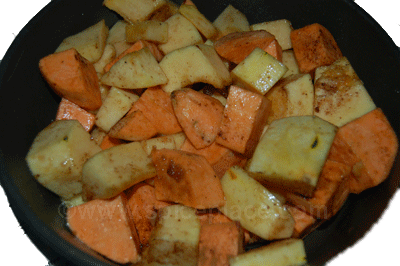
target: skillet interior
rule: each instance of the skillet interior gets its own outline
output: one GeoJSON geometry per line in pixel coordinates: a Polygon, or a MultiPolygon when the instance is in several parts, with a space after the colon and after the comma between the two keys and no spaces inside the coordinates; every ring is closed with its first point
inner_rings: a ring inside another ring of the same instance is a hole
{"type": "MultiPolygon", "coordinates": [[[[0,68],[0,112],[3,130],[0,131],[0,161],[1,181],[16,217],[27,234],[50,261],[63,265],[65,260],[75,265],[115,265],[87,248],[72,236],[65,225],[59,199],[36,182],[31,175],[25,161],[25,156],[36,134],[53,120],[60,98],[54,94],[41,77],[38,67],[39,59],[53,52],[63,38],[82,30],[104,18],[109,27],[120,17],[101,5],[102,0],[68,0],[54,0],[29,22],[16,38],[2,61],[0,68]]],[[[264,21],[286,18],[292,22],[294,29],[316,22],[322,24],[332,32],[344,54],[350,61],[377,105],[382,108],[397,133],[400,132],[399,114],[400,90],[400,54],[396,46],[378,24],[352,1],[342,0],[268,0],[238,0],[226,1],[198,0],[194,1],[202,13],[212,20],[230,3],[245,14],[251,24],[264,21]]],[[[357,196],[352,195],[344,207],[336,216],[305,239],[308,258],[310,265],[321,265],[361,238],[381,215],[399,185],[399,162],[398,157],[390,176],[384,183],[357,196]]]]}

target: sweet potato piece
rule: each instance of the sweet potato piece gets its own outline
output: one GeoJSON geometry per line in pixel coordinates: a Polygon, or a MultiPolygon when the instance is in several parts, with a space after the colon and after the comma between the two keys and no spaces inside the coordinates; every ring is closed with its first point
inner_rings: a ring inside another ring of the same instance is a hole
{"type": "Polygon", "coordinates": [[[109,200],[96,199],[68,209],[67,214],[67,222],[72,232],[84,243],[97,252],[110,259],[118,263],[138,262],[140,258],[140,245],[137,233],[132,221],[126,205],[126,199],[125,195],[121,194],[109,200]]]}
{"type": "Polygon", "coordinates": [[[229,266],[229,259],[236,256],[244,251],[243,246],[243,232],[238,222],[231,222],[227,223],[206,224],[201,226],[199,242],[199,251],[198,266],[207,266],[211,265],[216,266],[229,266]]]}
{"type": "Polygon", "coordinates": [[[217,209],[206,209],[202,210],[198,210],[197,213],[200,223],[202,226],[208,224],[223,223],[227,223],[232,222],[232,220],[226,216],[217,209]]]}
{"type": "Polygon", "coordinates": [[[151,232],[154,227],[157,216],[157,212],[159,209],[170,205],[169,203],[158,201],[155,196],[155,192],[153,187],[145,183],[140,183],[124,192],[127,196],[128,202],[128,206],[131,213],[134,224],[138,233],[139,239],[142,247],[147,247],[149,243],[151,232]]]}
{"type": "Polygon", "coordinates": [[[225,153],[219,161],[212,165],[213,168],[215,172],[218,177],[222,178],[226,171],[233,166],[236,166],[245,167],[247,160],[247,158],[240,154],[236,152],[229,150],[229,152],[225,153]]]}
{"type": "Polygon", "coordinates": [[[254,151],[265,126],[270,111],[271,103],[267,98],[257,93],[232,85],[229,92],[220,129],[216,138],[216,142],[231,149],[232,150],[240,153],[247,157],[251,157],[254,151]]]}
{"type": "Polygon", "coordinates": [[[343,163],[327,160],[323,168],[313,195],[311,198],[307,198],[297,194],[289,192],[283,192],[283,194],[287,200],[289,202],[317,218],[322,219],[328,219],[335,215],[338,212],[345,202],[349,194],[348,181],[351,171],[351,167],[343,163]]]}
{"type": "Polygon", "coordinates": [[[168,94],[161,89],[158,85],[157,87],[148,88],[141,96],[135,104],[135,108],[136,108],[142,111],[144,116],[151,122],[156,129],[159,134],[169,135],[170,134],[174,134],[183,131],[174,113],[172,104],[171,99],[168,94]]]}
{"type": "Polygon", "coordinates": [[[84,58],[73,48],[62,52],[51,54],[41,59],[39,63],[39,66],[41,73],[55,93],[85,109],[90,110],[97,110],[102,104],[99,86],[99,80],[95,68],[89,61],[84,58]]]}
{"type": "Polygon", "coordinates": [[[292,237],[295,238],[302,238],[308,234],[312,231],[320,224],[318,220],[311,215],[304,211],[292,205],[285,205],[285,206],[292,216],[295,222],[294,231],[292,237]]]}
{"type": "Polygon", "coordinates": [[[161,149],[152,151],[152,159],[157,171],[157,176],[155,180],[155,185],[156,199],[164,201],[170,201],[182,204],[193,208],[202,209],[215,208],[224,205],[225,201],[220,181],[213,170],[211,166],[204,157],[199,155],[176,150],[161,149]]]}
{"type": "Polygon", "coordinates": [[[274,57],[281,62],[283,62],[283,52],[282,48],[276,39],[275,39],[263,50],[265,51],[274,57]]]}
{"type": "MultiPolygon", "coordinates": [[[[359,193],[366,189],[377,185],[384,181],[388,176],[398,151],[398,140],[394,131],[386,117],[380,108],[378,108],[349,123],[340,128],[337,134],[348,146],[357,157],[360,160],[354,164],[354,157],[344,158],[344,163],[348,163],[352,168],[352,176],[349,181],[349,188],[352,193],[359,193]]],[[[340,150],[336,152],[344,152],[340,150]]]]}
{"type": "Polygon", "coordinates": [[[126,55],[133,52],[138,51],[146,47],[148,47],[150,51],[159,63],[161,60],[163,56],[161,52],[160,52],[155,44],[144,40],[140,40],[136,42],[133,45],[120,54],[113,60],[104,67],[104,72],[108,72],[113,65],[122,58],[126,55]]]}
{"type": "MultiPolygon", "coordinates": [[[[214,47],[218,54],[222,57],[236,64],[238,64],[242,61],[257,47],[261,48],[267,52],[266,50],[276,37],[266,31],[262,30],[254,31],[237,32],[231,33],[219,39],[214,43],[214,47]]],[[[268,49],[274,50],[272,47],[268,49]]]]}
{"type": "Polygon", "coordinates": [[[129,141],[139,141],[148,139],[156,135],[157,131],[153,124],[144,115],[142,111],[137,109],[133,107],[128,113],[128,114],[124,117],[111,128],[108,134],[112,137],[129,141]]]}
{"type": "Polygon", "coordinates": [[[91,131],[95,123],[95,118],[97,117],[93,114],[88,112],[72,102],[64,98],[62,98],[60,102],[56,116],[56,120],[78,120],[82,125],[85,129],[87,131],[91,131]]]}
{"type": "Polygon", "coordinates": [[[103,150],[119,145],[124,143],[125,142],[120,139],[114,138],[108,135],[106,135],[103,139],[100,145],[100,146],[103,150]]]}
{"type": "Polygon", "coordinates": [[[293,50],[301,73],[312,73],[318,67],[332,64],[334,62],[342,56],[342,54],[333,36],[326,28],[319,24],[315,23],[293,31],[291,33],[291,38],[293,50]]]}
{"type": "Polygon", "coordinates": [[[212,144],[216,138],[222,119],[224,108],[220,101],[208,95],[196,91],[192,89],[181,89],[172,92],[171,97],[175,114],[187,137],[196,149],[202,149],[212,144]]]}

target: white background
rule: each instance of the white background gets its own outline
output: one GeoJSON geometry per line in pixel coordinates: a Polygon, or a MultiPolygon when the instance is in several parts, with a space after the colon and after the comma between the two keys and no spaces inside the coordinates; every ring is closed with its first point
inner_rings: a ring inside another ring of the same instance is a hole
{"type": "MultiPolygon", "coordinates": [[[[398,191],[383,216],[367,235],[354,246],[345,251],[328,264],[329,266],[350,265],[395,265],[399,264],[399,246],[397,242],[400,237],[400,195],[398,191]]],[[[2,265],[19,265],[44,266],[48,264],[47,260],[35,247],[20,228],[9,206],[6,198],[2,189],[0,189],[0,245],[2,265]]],[[[0,59],[2,58],[14,38],[27,22],[43,7],[51,1],[47,0],[12,0],[2,4],[0,10],[0,59]]],[[[391,0],[382,0],[378,1],[368,0],[357,0],[356,2],[361,6],[372,16],[376,19],[392,38],[397,45],[400,46],[400,17],[397,13],[398,9],[397,1],[391,0]]]]}

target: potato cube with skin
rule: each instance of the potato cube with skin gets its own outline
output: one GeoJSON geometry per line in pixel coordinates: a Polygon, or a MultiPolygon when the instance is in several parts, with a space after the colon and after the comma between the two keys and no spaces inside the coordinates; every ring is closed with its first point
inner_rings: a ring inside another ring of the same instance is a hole
{"type": "Polygon", "coordinates": [[[157,21],[164,22],[168,19],[174,15],[178,13],[179,6],[175,3],[169,0],[166,0],[164,5],[163,5],[158,9],[150,16],[149,20],[153,20],[157,21]]]}
{"type": "Polygon", "coordinates": [[[268,120],[268,124],[277,119],[293,116],[309,116],[314,114],[314,87],[310,74],[299,74],[297,75],[292,75],[282,80],[278,83],[270,90],[269,90],[265,96],[271,101],[271,111],[268,120]]]}
{"type": "Polygon", "coordinates": [[[243,247],[244,239],[243,231],[238,222],[230,222],[228,223],[221,223],[205,224],[201,226],[199,241],[199,255],[198,266],[207,266],[211,265],[216,266],[225,266],[229,265],[229,259],[236,256],[244,251],[243,247]]]}
{"type": "Polygon", "coordinates": [[[106,7],[116,12],[126,20],[131,23],[133,23],[136,21],[143,21],[149,18],[151,14],[161,7],[166,4],[166,0],[140,0],[136,1],[126,0],[105,0],[103,3],[106,7]]]}
{"type": "Polygon", "coordinates": [[[30,170],[38,182],[67,201],[82,192],[82,185],[81,178],[83,165],[93,155],[101,151],[100,147],[91,140],[90,135],[77,120],[58,120],[53,122],[39,133],[35,138],[26,156],[26,160],[30,170]]]}
{"type": "Polygon", "coordinates": [[[309,116],[300,116],[283,118],[272,122],[260,140],[253,155],[246,168],[252,176],[262,183],[271,187],[276,187],[304,195],[308,197],[312,195],[317,184],[337,130],[337,127],[317,117],[309,116]]]}
{"type": "Polygon", "coordinates": [[[139,262],[140,258],[140,244],[136,230],[131,220],[130,213],[128,212],[127,201],[125,195],[121,194],[112,199],[106,200],[98,199],[67,209],[67,222],[69,227],[73,233],[80,240],[91,248],[109,259],[122,264],[139,262]],[[106,243],[112,243],[111,245],[106,243]]]}
{"type": "Polygon", "coordinates": [[[156,175],[156,170],[152,161],[144,150],[139,142],[130,142],[132,143],[123,144],[104,150],[87,160],[83,167],[82,173],[83,193],[84,200],[90,200],[98,198],[104,199],[113,197],[132,186],[156,175]]]}
{"type": "Polygon", "coordinates": [[[130,110],[134,102],[140,98],[136,95],[117,88],[112,87],[105,100],[103,104],[97,113],[96,118],[96,125],[102,129],[107,132],[130,110]]]}
{"type": "Polygon", "coordinates": [[[120,42],[125,42],[126,40],[126,27],[128,24],[128,22],[124,20],[119,20],[110,28],[109,33],[106,42],[108,44],[112,44],[120,42]]]}
{"type": "Polygon", "coordinates": [[[219,34],[217,38],[219,38],[233,32],[249,31],[250,29],[249,23],[245,15],[242,13],[237,9],[231,5],[229,4],[220,14],[213,22],[214,27],[218,28],[219,34]]]}
{"type": "Polygon", "coordinates": [[[192,84],[200,82],[210,84],[217,88],[223,88],[231,83],[232,80],[228,69],[216,52],[212,46],[204,45],[189,46],[176,50],[166,55],[160,63],[160,67],[164,72],[168,79],[168,83],[162,86],[164,91],[170,94],[172,91],[180,89],[192,84]]]}
{"type": "Polygon", "coordinates": [[[286,19],[279,19],[281,20],[269,21],[251,25],[250,28],[253,31],[260,30],[264,30],[270,33],[275,36],[276,39],[282,48],[282,50],[287,50],[292,48],[292,45],[290,37],[291,33],[293,29],[290,21],[286,19]]]}
{"type": "Polygon", "coordinates": [[[79,33],[78,33],[63,40],[59,47],[57,48],[55,52],[61,52],[69,49],[74,48],[79,52],[79,54],[92,63],[97,62],[101,57],[103,53],[106,44],[106,40],[108,36],[109,29],[106,25],[104,20],[101,21],[79,33]]]}
{"type": "Polygon", "coordinates": [[[168,39],[168,23],[151,20],[145,21],[140,21],[130,24],[126,26],[126,42],[135,42],[139,40],[143,40],[152,41],[158,43],[166,43],[168,39]]]}
{"type": "Polygon", "coordinates": [[[242,154],[247,157],[251,157],[259,140],[267,120],[271,104],[270,101],[263,96],[258,94],[236,86],[231,86],[229,92],[227,103],[225,107],[222,122],[216,140],[217,143],[237,152],[242,154]]]}
{"type": "Polygon", "coordinates": [[[270,240],[287,238],[292,235],[294,227],[294,221],[290,214],[278,199],[262,185],[250,176],[241,167],[235,166],[229,169],[221,179],[222,188],[226,199],[226,204],[219,208],[220,211],[234,221],[239,221],[241,226],[245,229],[266,240],[270,240]]]}
{"type": "Polygon", "coordinates": [[[155,180],[155,186],[156,196],[158,200],[169,201],[179,203],[193,208],[202,209],[215,208],[224,205],[224,196],[219,178],[215,174],[211,166],[203,156],[182,151],[165,149],[153,150],[151,157],[157,171],[157,176],[155,180]]]}
{"type": "Polygon", "coordinates": [[[144,48],[128,54],[123,57],[114,64],[109,71],[102,76],[101,83],[123,89],[139,89],[151,87],[167,83],[168,80],[155,58],[148,47],[144,48]]]}
{"type": "Polygon", "coordinates": [[[222,104],[218,100],[213,97],[191,89],[182,89],[171,92],[171,98],[175,114],[187,137],[196,148],[199,149],[209,146],[215,141],[222,119],[224,108],[222,104]]]}
{"type": "Polygon", "coordinates": [[[314,116],[315,115],[319,117],[339,127],[340,127],[357,118],[375,109],[376,106],[363,84],[357,75],[346,57],[342,57],[331,65],[325,67],[321,67],[316,70],[315,89],[314,116]]]}
{"type": "Polygon", "coordinates": [[[151,236],[148,248],[144,250],[141,265],[145,265],[160,266],[164,265],[179,266],[197,266],[200,228],[200,223],[196,213],[195,209],[180,205],[173,205],[162,208],[159,211],[157,222],[151,236]]]}
{"type": "Polygon", "coordinates": [[[180,13],[192,23],[198,30],[201,33],[208,39],[212,39],[214,37],[218,34],[218,31],[208,19],[197,9],[195,5],[191,4],[193,5],[182,4],[179,9],[179,13],[180,13]]]}
{"type": "Polygon", "coordinates": [[[307,263],[305,250],[303,241],[300,239],[295,239],[291,239],[281,240],[256,249],[250,251],[231,259],[229,265],[234,266],[272,265],[277,266],[301,266],[307,263]]]}
{"type": "Polygon", "coordinates": [[[271,55],[266,52],[260,48],[257,47],[239,64],[231,71],[232,78],[234,84],[259,93],[260,94],[265,95],[281,78],[286,72],[288,70],[287,67],[271,55]]]}
{"type": "Polygon", "coordinates": [[[301,73],[312,73],[317,67],[330,65],[343,56],[332,34],[324,27],[317,23],[315,23],[293,31],[291,33],[291,39],[294,53],[301,73]]]}
{"type": "Polygon", "coordinates": [[[187,19],[179,13],[169,18],[166,22],[168,26],[168,38],[167,42],[159,45],[159,49],[165,54],[167,54],[177,49],[191,45],[203,43],[203,40],[200,34],[194,25],[187,19]]]}

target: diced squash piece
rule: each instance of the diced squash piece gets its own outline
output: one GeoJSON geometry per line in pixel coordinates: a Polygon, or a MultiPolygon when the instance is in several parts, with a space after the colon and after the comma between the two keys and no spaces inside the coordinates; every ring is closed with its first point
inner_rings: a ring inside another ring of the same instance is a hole
{"type": "Polygon", "coordinates": [[[199,149],[209,146],[215,141],[222,119],[224,108],[222,104],[216,99],[210,96],[194,90],[192,89],[181,89],[172,91],[171,98],[175,114],[187,137],[196,148],[199,149]]]}
{"type": "Polygon", "coordinates": [[[130,142],[132,143],[122,144],[102,151],[93,156],[84,164],[82,172],[83,194],[84,200],[91,200],[97,198],[102,198],[102,199],[114,197],[126,189],[138,183],[156,175],[156,170],[150,158],[149,158],[139,142],[130,142]]]}
{"type": "Polygon", "coordinates": [[[270,33],[275,36],[276,39],[283,50],[287,50],[292,48],[292,45],[290,37],[291,33],[293,29],[292,27],[291,22],[286,19],[279,19],[281,20],[269,21],[251,25],[250,28],[253,31],[260,30],[264,30],[270,33]]]}
{"type": "Polygon", "coordinates": [[[128,141],[139,141],[146,140],[151,138],[157,134],[157,130],[154,126],[152,122],[146,118],[142,111],[135,108],[132,108],[130,112],[124,117],[115,124],[109,131],[109,135],[115,138],[122,139],[128,141]]]}
{"type": "Polygon", "coordinates": [[[252,158],[247,165],[247,170],[258,180],[263,184],[284,189],[307,196],[311,196],[317,184],[321,172],[324,165],[337,130],[337,127],[317,117],[309,116],[302,116],[298,117],[289,117],[276,120],[271,123],[259,142],[252,158]]]}
{"type": "Polygon", "coordinates": [[[67,222],[69,227],[75,236],[92,249],[111,260],[121,264],[138,262],[140,259],[140,243],[129,213],[127,209],[125,196],[122,194],[112,199],[106,200],[97,199],[78,206],[67,209],[67,222]]]}
{"type": "Polygon", "coordinates": [[[295,222],[294,231],[292,237],[295,238],[302,238],[311,232],[315,228],[321,223],[314,217],[303,210],[296,207],[292,205],[285,204],[285,206],[290,213],[293,218],[295,222]]]}
{"type": "Polygon", "coordinates": [[[162,22],[153,20],[149,20],[145,21],[140,21],[129,24],[126,28],[126,42],[135,42],[140,40],[144,40],[159,43],[166,43],[168,40],[168,25],[166,22],[162,22]]]}
{"type": "Polygon", "coordinates": [[[377,185],[384,181],[389,174],[398,151],[398,140],[396,134],[381,109],[378,108],[370,112],[340,128],[337,134],[338,137],[345,145],[339,145],[335,147],[336,151],[331,150],[330,158],[347,164],[352,167],[352,175],[349,181],[349,188],[352,193],[359,193],[366,189],[377,185]],[[344,154],[346,147],[350,148],[351,152],[344,154]],[[356,162],[354,155],[359,159],[356,162]]]}
{"type": "Polygon", "coordinates": [[[95,123],[95,115],[91,113],[88,112],[77,105],[68,100],[64,98],[62,98],[59,105],[56,116],[56,120],[78,120],[84,128],[85,130],[89,132],[93,127],[95,123]]]}
{"type": "Polygon", "coordinates": [[[321,67],[316,70],[315,90],[314,114],[319,117],[339,127],[375,109],[376,107],[372,99],[361,81],[356,74],[350,63],[346,57],[342,57],[331,65],[326,67],[321,67]]]}
{"type": "Polygon", "coordinates": [[[109,92],[103,104],[98,111],[96,115],[96,122],[95,120],[96,125],[102,129],[107,132],[130,110],[134,102],[138,100],[139,97],[136,95],[117,88],[116,87],[112,87],[109,92]]]}
{"type": "Polygon", "coordinates": [[[224,195],[222,190],[220,181],[207,161],[203,156],[175,150],[162,149],[152,151],[152,159],[157,171],[157,176],[155,180],[155,186],[156,196],[158,200],[169,201],[180,203],[187,206],[199,209],[204,209],[220,207],[224,204],[224,195]]]}
{"type": "Polygon", "coordinates": [[[89,110],[96,110],[102,105],[97,74],[95,69],[92,64],[80,55],[74,48],[61,52],[52,54],[45,57],[40,60],[39,65],[40,70],[43,76],[53,90],[60,96],[69,100],[82,108],[89,110]]]}
{"type": "Polygon", "coordinates": [[[171,99],[169,95],[159,87],[153,87],[146,90],[135,104],[135,108],[142,111],[144,116],[152,123],[158,133],[166,135],[177,133],[183,131],[174,113],[171,99]]]}
{"type": "Polygon", "coordinates": [[[158,64],[158,63],[148,47],[144,48],[128,54],[124,56],[114,64],[108,72],[103,75],[101,82],[106,85],[113,86],[124,89],[142,89],[167,83],[168,80],[158,64]]]}
{"type": "Polygon", "coordinates": [[[81,193],[82,189],[81,176],[84,163],[93,155],[101,151],[100,147],[90,140],[90,135],[77,120],[58,120],[53,122],[39,133],[35,138],[30,148],[26,157],[27,163],[32,174],[38,182],[51,191],[63,198],[68,200],[81,193]]]}
{"type": "Polygon", "coordinates": [[[168,38],[167,42],[159,45],[159,49],[165,54],[167,54],[177,49],[191,45],[203,43],[202,37],[194,25],[187,19],[182,15],[178,13],[174,15],[165,21],[168,26],[168,38]]]}
{"type": "Polygon", "coordinates": [[[108,37],[106,41],[107,44],[112,44],[120,42],[125,42],[126,40],[126,27],[128,24],[128,22],[124,20],[119,20],[110,28],[109,32],[108,37]]]}
{"type": "Polygon", "coordinates": [[[294,220],[278,199],[263,186],[251,177],[240,167],[234,166],[228,170],[222,178],[221,182],[226,201],[225,205],[219,208],[220,211],[234,221],[239,221],[242,227],[262,238],[268,240],[288,238],[292,235],[294,227],[294,220]]]}
{"type": "Polygon", "coordinates": [[[168,19],[174,15],[178,13],[178,8],[179,8],[177,4],[169,0],[166,0],[164,5],[163,5],[158,9],[150,16],[149,20],[154,20],[162,22],[164,22],[168,19]]]}
{"type": "Polygon", "coordinates": [[[238,32],[231,33],[215,41],[214,46],[215,49],[220,56],[236,64],[238,64],[244,60],[256,47],[260,48],[264,50],[268,47],[275,38],[272,34],[262,30],[258,31],[254,31],[238,32]]]}
{"type": "Polygon", "coordinates": [[[301,73],[312,73],[317,67],[329,65],[339,59],[343,55],[331,33],[324,27],[317,23],[316,23],[297,29],[291,32],[291,38],[293,49],[301,73]]]}
{"type": "Polygon", "coordinates": [[[116,12],[126,20],[131,23],[133,23],[136,21],[143,21],[149,18],[151,14],[164,5],[167,2],[164,0],[140,0],[136,1],[124,0],[105,0],[103,3],[106,7],[116,12]]]}
{"type": "Polygon", "coordinates": [[[293,74],[299,74],[300,72],[293,50],[286,50],[282,52],[282,62],[288,69],[288,71],[284,74],[283,78],[285,78],[293,74]]]}
{"type": "Polygon", "coordinates": [[[218,31],[214,26],[196,7],[193,3],[191,4],[185,4],[181,5],[178,11],[195,26],[200,33],[204,35],[206,39],[211,39],[217,35],[218,31]]]}
{"type": "Polygon", "coordinates": [[[154,187],[151,186],[145,183],[139,183],[126,191],[125,193],[128,199],[127,204],[132,215],[132,219],[140,240],[141,247],[147,247],[149,244],[150,236],[155,224],[157,216],[157,211],[162,208],[170,205],[169,203],[158,201],[155,196],[154,187]]]}
{"type": "Polygon", "coordinates": [[[139,40],[133,44],[127,49],[121,53],[113,60],[106,65],[104,69],[104,72],[108,72],[115,63],[117,62],[126,55],[130,53],[138,51],[146,47],[148,48],[157,61],[161,61],[162,57],[163,57],[162,53],[158,50],[157,46],[153,43],[148,42],[143,40],[139,40]]]}
{"type": "Polygon", "coordinates": [[[243,232],[238,222],[231,222],[229,223],[224,223],[206,224],[201,226],[199,241],[199,253],[198,266],[207,266],[211,265],[216,266],[224,266],[229,265],[229,259],[243,253],[243,243],[244,239],[243,232]]]}
{"type": "Polygon", "coordinates": [[[348,182],[351,171],[351,167],[343,163],[327,160],[322,170],[320,177],[312,197],[308,198],[292,193],[283,193],[287,200],[294,205],[297,206],[308,213],[319,219],[328,219],[335,215],[340,209],[348,198],[349,192],[348,182]]]}
{"type": "Polygon", "coordinates": [[[100,146],[102,149],[103,150],[125,143],[123,140],[111,137],[110,135],[106,135],[103,139],[100,145],[100,146]]]}
{"type": "Polygon", "coordinates": [[[219,144],[229,148],[250,158],[255,149],[264,127],[267,121],[271,104],[270,101],[263,96],[258,94],[236,86],[231,86],[229,90],[229,94],[227,99],[227,103],[225,107],[220,129],[217,136],[216,141],[219,144]]]}
{"type": "Polygon", "coordinates": [[[292,75],[280,81],[270,90],[269,90],[265,96],[271,101],[271,111],[268,120],[268,124],[277,119],[293,116],[309,116],[314,114],[314,86],[310,74],[299,74],[297,75],[292,75]]]}
{"type": "Polygon", "coordinates": [[[271,55],[266,52],[260,48],[256,47],[246,58],[231,71],[232,76],[234,84],[259,93],[260,94],[264,95],[276,84],[287,71],[287,67],[271,55]]]}
{"type": "Polygon", "coordinates": [[[231,5],[229,4],[220,14],[213,22],[214,27],[218,28],[219,34],[218,38],[226,35],[233,32],[249,31],[250,29],[249,23],[245,15],[242,13],[237,9],[231,5]]]}
{"type": "Polygon", "coordinates": [[[177,150],[181,148],[181,147],[185,141],[186,137],[183,132],[179,133],[157,137],[146,140],[143,140],[141,143],[144,149],[147,153],[150,156],[153,149],[173,149],[177,150]]]}
{"type": "Polygon", "coordinates": [[[198,248],[200,229],[200,223],[196,215],[196,211],[194,209],[180,205],[172,205],[160,209],[156,225],[151,235],[150,243],[148,248],[144,250],[143,255],[142,265],[165,266],[163,265],[186,266],[197,266],[198,254],[198,248]]]}
{"type": "Polygon", "coordinates": [[[98,61],[101,57],[103,53],[108,35],[109,30],[105,23],[105,20],[101,20],[101,21],[94,25],[86,29],[81,32],[74,35],[66,38],[55,51],[56,53],[68,50],[72,48],[75,48],[81,56],[88,60],[89,62],[94,63],[98,61]]]}
{"type": "Polygon", "coordinates": [[[170,94],[172,91],[183,88],[189,85],[200,82],[210,84],[217,88],[223,88],[231,83],[232,81],[229,71],[212,46],[204,45],[189,46],[176,50],[166,55],[160,63],[160,67],[164,72],[168,79],[168,83],[162,86],[163,90],[170,94]]]}
{"type": "Polygon", "coordinates": [[[106,66],[115,59],[116,55],[116,51],[114,46],[110,44],[106,44],[102,57],[95,63],[94,64],[95,69],[97,73],[103,74],[106,72],[105,69],[106,66]]]}
{"type": "Polygon", "coordinates": [[[288,239],[284,240],[278,241],[267,245],[250,251],[237,256],[237,257],[231,259],[229,265],[234,266],[266,265],[283,266],[301,266],[307,263],[305,250],[303,241],[300,239],[288,239]]]}

